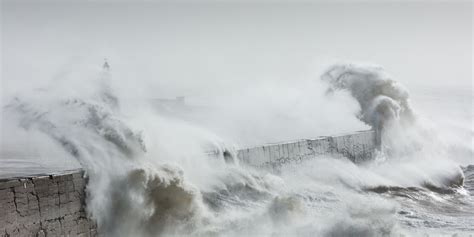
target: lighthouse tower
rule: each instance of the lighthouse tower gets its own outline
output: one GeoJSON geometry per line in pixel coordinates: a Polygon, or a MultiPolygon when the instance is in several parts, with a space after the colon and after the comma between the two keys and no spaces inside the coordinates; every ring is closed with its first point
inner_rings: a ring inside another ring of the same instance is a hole
{"type": "Polygon", "coordinates": [[[110,69],[110,65],[108,63],[106,58],[105,57],[103,67],[104,71],[109,71],[110,69]]]}
{"type": "Polygon", "coordinates": [[[111,76],[109,72],[110,68],[110,66],[106,58],[105,57],[103,67],[102,65],[103,70],[101,74],[102,79],[100,83],[101,89],[100,96],[103,102],[104,102],[110,106],[110,108],[114,110],[118,108],[119,103],[118,99],[113,92],[112,88],[110,84],[111,80],[110,81],[111,76]]]}

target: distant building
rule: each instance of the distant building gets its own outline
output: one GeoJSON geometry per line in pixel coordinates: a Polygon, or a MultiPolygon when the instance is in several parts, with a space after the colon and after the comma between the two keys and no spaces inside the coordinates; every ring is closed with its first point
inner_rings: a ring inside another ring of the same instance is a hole
{"type": "Polygon", "coordinates": [[[168,106],[177,107],[181,107],[185,106],[185,98],[184,96],[180,96],[173,99],[161,99],[163,98],[157,99],[152,99],[154,105],[159,106],[168,106]]]}

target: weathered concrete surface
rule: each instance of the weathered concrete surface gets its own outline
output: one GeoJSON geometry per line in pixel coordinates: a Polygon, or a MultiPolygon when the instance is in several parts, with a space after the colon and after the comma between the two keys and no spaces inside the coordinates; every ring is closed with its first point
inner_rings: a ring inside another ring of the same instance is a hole
{"type": "Polygon", "coordinates": [[[42,176],[26,178],[20,178],[0,179],[0,236],[96,236],[96,225],[87,218],[85,210],[85,187],[86,181],[83,177],[83,172],[79,170],[75,170],[56,175],[42,176]]]}
{"type": "MultiPolygon", "coordinates": [[[[26,178],[12,178],[0,179],[0,236],[97,236],[97,227],[94,222],[88,219],[85,210],[85,186],[87,181],[83,176],[83,171],[79,170],[65,172],[61,174],[30,176],[26,178]]],[[[325,155],[338,155],[346,157],[357,164],[372,159],[375,149],[375,136],[373,131],[363,131],[345,135],[303,140],[292,142],[269,145],[239,150],[236,155],[242,163],[257,167],[277,169],[285,164],[300,163],[305,160],[312,159],[325,155]]],[[[226,158],[225,151],[222,157],[226,158]]]]}
{"type": "Polygon", "coordinates": [[[343,156],[358,164],[372,159],[376,150],[375,135],[373,131],[362,131],[338,136],[322,137],[291,142],[275,144],[239,150],[237,155],[240,161],[251,166],[266,168],[277,168],[287,164],[301,163],[302,161],[326,155],[336,155],[343,156]]]}

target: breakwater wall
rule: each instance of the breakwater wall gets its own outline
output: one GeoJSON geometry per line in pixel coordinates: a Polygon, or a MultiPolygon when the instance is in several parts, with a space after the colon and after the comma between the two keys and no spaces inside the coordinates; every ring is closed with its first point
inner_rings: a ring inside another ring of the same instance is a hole
{"type": "MultiPolygon", "coordinates": [[[[0,179],[0,237],[25,236],[97,236],[97,226],[94,221],[88,219],[85,209],[85,200],[86,196],[85,187],[87,181],[81,170],[64,171],[60,174],[36,175],[25,177],[15,177],[0,179]]],[[[345,157],[356,163],[362,163],[372,159],[376,148],[375,135],[373,131],[362,131],[343,135],[322,137],[268,145],[238,150],[236,155],[240,163],[255,167],[276,169],[287,164],[297,164],[309,159],[316,159],[322,156],[336,156],[345,157]]],[[[226,154],[221,154],[225,158],[226,154]]]]}
{"type": "Polygon", "coordinates": [[[314,159],[323,156],[339,156],[344,157],[357,164],[363,163],[372,159],[376,150],[375,133],[370,130],[335,136],[320,137],[312,139],[307,139],[283,143],[273,144],[245,149],[241,149],[237,153],[240,162],[256,167],[276,169],[286,164],[297,164],[309,159],[314,159]]]}
{"type": "Polygon", "coordinates": [[[0,236],[4,237],[23,236],[33,236],[37,237],[50,236],[97,236],[97,227],[94,222],[87,218],[85,207],[85,186],[87,181],[83,176],[83,171],[79,170],[73,170],[71,171],[66,171],[60,174],[45,175],[41,175],[22,178],[9,178],[0,180],[0,236]]]}

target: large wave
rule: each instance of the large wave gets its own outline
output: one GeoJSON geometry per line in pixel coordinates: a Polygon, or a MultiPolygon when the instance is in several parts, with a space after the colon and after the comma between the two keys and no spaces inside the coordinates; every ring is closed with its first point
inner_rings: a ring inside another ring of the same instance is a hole
{"type": "MultiPolygon", "coordinates": [[[[378,158],[385,159],[394,159],[403,161],[388,162],[392,168],[403,164],[415,167],[426,164],[431,163],[425,171],[419,171],[417,176],[429,174],[423,178],[412,177],[412,181],[417,180],[419,186],[441,192],[448,192],[453,188],[458,188],[462,186],[464,178],[460,167],[449,159],[450,153],[449,145],[440,139],[436,130],[426,119],[418,117],[410,104],[410,95],[407,89],[391,77],[381,66],[357,64],[337,64],[328,68],[320,78],[328,84],[327,94],[331,94],[339,90],[349,91],[352,96],[360,104],[360,110],[357,116],[360,120],[368,124],[375,130],[377,142],[381,151],[378,158]],[[433,164],[440,164],[445,167],[442,171],[433,164]]],[[[381,186],[377,190],[389,190],[389,187],[381,186]]]]}
{"type": "Polygon", "coordinates": [[[322,80],[328,82],[329,86],[327,93],[331,93],[337,90],[347,90],[358,102],[360,106],[360,112],[357,116],[361,120],[369,125],[376,131],[379,145],[382,143],[383,131],[389,130],[390,127],[395,125],[410,126],[415,122],[415,116],[410,104],[408,91],[384,71],[382,67],[373,65],[343,64],[337,64],[330,67],[321,77],[322,80]]]}
{"type": "Polygon", "coordinates": [[[375,128],[381,127],[387,120],[396,119],[401,119],[412,122],[414,119],[414,114],[409,102],[409,94],[407,90],[384,71],[382,67],[374,65],[342,64],[337,64],[332,66],[321,76],[322,80],[329,82],[330,86],[328,91],[345,89],[350,91],[351,95],[359,102],[361,109],[359,116],[361,120],[369,124],[375,128]]]}
{"type": "Polygon", "coordinates": [[[441,157],[446,154],[436,141],[432,144],[420,138],[431,131],[420,127],[409,103],[409,94],[378,66],[334,65],[321,77],[330,84],[329,91],[346,90],[358,101],[360,108],[359,118],[380,132],[389,157],[384,162],[358,166],[347,160],[331,157],[314,160],[294,169],[285,167],[279,175],[247,167],[236,160],[234,147],[210,131],[189,122],[160,116],[143,100],[134,102],[132,108],[126,107],[127,101],[120,99],[111,86],[112,77],[110,71],[103,71],[90,82],[96,86],[95,92],[69,96],[58,97],[54,89],[43,90],[36,95],[17,96],[4,107],[4,123],[18,130],[40,133],[46,135],[33,140],[32,145],[41,145],[43,139],[49,139],[82,164],[89,179],[87,190],[87,207],[89,215],[98,222],[101,233],[108,236],[205,235],[241,236],[245,235],[284,236],[288,235],[355,236],[387,236],[403,233],[396,219],[398,204],[381,197],[372,195],[372,191],[382,193],[395,187],[435,190],[439,187],[451,190],[459,187],[459,166],[441,157]],[[406,137],[417,142],[417,146],[407,146],[406,137]],[[438,146],[435,152],[430,152],[434,144],[438,146]]]}

